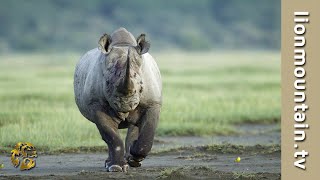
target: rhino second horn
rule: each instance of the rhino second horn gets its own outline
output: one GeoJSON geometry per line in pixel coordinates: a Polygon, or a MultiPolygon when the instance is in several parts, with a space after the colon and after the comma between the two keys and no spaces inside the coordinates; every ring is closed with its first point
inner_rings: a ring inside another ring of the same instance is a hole
{"type": "Polygon", "coordinates": [[[127,60],[126,63],[127,61],[126,69],[126,73],[124,78],[123,81],[118,88],[119,88],[118,91],[125,95],[132,94],[132,93],[134,90],[134,84],[130,76],[130,47],[128,50],[127,60]]]}

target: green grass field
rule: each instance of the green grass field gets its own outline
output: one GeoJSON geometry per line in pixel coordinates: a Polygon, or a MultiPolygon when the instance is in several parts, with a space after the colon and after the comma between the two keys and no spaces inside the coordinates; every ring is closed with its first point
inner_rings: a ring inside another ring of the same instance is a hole
{"type": "MultiPolygon", "coordinates": [[[[226,135],[238,132],[232,125],[244,123],[280,123],[280,52],[221,51],[221,52],[195,53],[171,52],[152,55],[156,58],[161,71],[163,80],[163,105],[160,123],[157,131],[157,135],[207,135],[218,134],[226,135]]],[[[86,120],[80,113],[75,105],[73,93],[73,74],[75,65],[81,55],[75,54],[50,55],[46,54],[22,54],[18,55],[0,55],[0,147],[9,147],[20,141],[28,141],[43,149],[57,149],[69,147],[88,146],[99,146],[104,144],[94,124],[86,120]]]]}

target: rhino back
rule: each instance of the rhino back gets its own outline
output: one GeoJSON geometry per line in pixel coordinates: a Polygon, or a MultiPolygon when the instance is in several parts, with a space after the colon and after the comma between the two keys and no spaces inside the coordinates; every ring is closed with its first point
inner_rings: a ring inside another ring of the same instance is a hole
{"type": "Polygon", "coordinates": [[[74,88],[75,100],[78,107],[80,111],[87,119],[92,119],[88,116],[90,116],[90,110],[87,104],[91,104],[103,97],[101,92],[102,88],[102,83],[100,83],[102,80],[102,72],[100,64],[101,61],[104,56],[98,48],[94,49],[89,51],[84,55],[80,59],[76,67],[74,77],[74,88]]]}
{"type": "Polygon", "coordinates": [[[142,55],[143,60],[142,69],[142,77],[144,85],[144,89],[143,91],[140,99],[141,99],[140,103],[145,104],[150,104],[154,103],[161,104],[162,102],[162,82],[160,72],[156,62],[152,56],[148,53],[142,55]]]}

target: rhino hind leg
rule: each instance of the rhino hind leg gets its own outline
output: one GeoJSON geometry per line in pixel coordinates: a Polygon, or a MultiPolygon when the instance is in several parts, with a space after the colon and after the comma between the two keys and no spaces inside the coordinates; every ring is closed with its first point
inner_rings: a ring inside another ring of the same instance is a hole
{"type": "Polygon", "coordinates": [[[126,166],[127,165],[124,159],[124,145],[122,139],[121,139],[117,129],[118,125],[115,121],[114,121],[107,115],[105,113],[99,112],[97,116],[97,118],[98,118],[96,122],[97,128],[98,128],[103,140],[107,143],[109,152],[109,156],[107,160],[106,161],[106,167],[108,171],[115,172],[120,171],[124,171],[127,169],[126,166]],[[122,168],[117,168],[120,167],[122,168]]]}
{"type": "Polygon", "coordinates": [[[156,106],[149,107],[142,116],[140,120],[140,123],[138,123],[139,130],[139,134],[137,140],[134,140],[134,141],[130,147],[130,156],[126,158],[128,159],[128,164],[133,167],[137,167],[141,166],[141,162],[148,154],[151,150],[155,133],[156,128],[158,123],[160,111],[160,105],[154,105],[156,106]]]}
{"type": "Polygon", "coordinates": [[[125,141],[125,150],[126,150],[125,154],[125,158],[128,158],[130,155],[130,148],[133,144],[138,138],[139,132],[139,127],[134,125],[130,124],[128,128],[128,129],[125,141]]]}
{"type": "MultiPolygon", "coordinates": [[[[111,162],[111,153],[109,152],[112,152],[108,150],[108,157],[105,161],[105,167],[109,167],[108,166],[111,162]]],[[[109,149],[109,148],[108,147],[108,149],[109,149]]]]}

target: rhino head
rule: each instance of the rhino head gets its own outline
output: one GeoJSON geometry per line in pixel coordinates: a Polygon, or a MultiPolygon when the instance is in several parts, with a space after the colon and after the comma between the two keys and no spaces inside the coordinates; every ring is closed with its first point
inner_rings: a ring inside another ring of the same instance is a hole
{"type": "Polygon", "coordinates": [[[141,93],[143,92],[143,82],[141,68],[143,62],[142,57],[143,54],[148,52],[150,45],[145,39],[145,35],[142,34],[135,40],[131,34],[123,28],[109,36],[110,35],[104,34],[99,41],[99,48],[104,55],[102,63],[103,75],[103,82],[104,94],[109,104],[119,117],[123,120],[128,116],[129,112],[135,109],[139,105],[141,93]]]}

